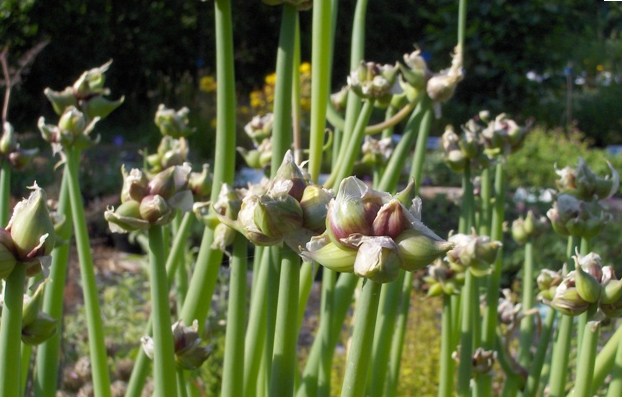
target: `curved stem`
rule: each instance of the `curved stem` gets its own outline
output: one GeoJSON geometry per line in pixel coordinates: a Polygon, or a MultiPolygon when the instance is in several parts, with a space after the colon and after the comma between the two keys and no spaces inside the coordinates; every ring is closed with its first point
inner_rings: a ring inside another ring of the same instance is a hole
{"type": "Polygon", "coordinates": [[[26,268],[23,264],[18,263],[6,280],[4,292],[4,303],[2,311],[2,320],[0,324],[0,363],[0,395],[4,397],[18,397],[20,394],[21,382],[21,354],[20,350],[21,342],[23,297],[26,272],[26,268]]]}
{"type": "Polygon", "coordinates": [[[78,162],[80,151],[74,148],[67,148],[66,153],[66,169],[69,174],[69,194],[73,219],[73,223],[80,268],[88,327],[89,346],[91,358],[93,384],[96,395],[103,397],[110,396],[110,377],[107,362],[107,357],[104,339],[104,331],[98,297],[98,293],[91,250],[78,177],[78,162]]]}
{"type": "Polygon", "coordinates": [[[370,346],[372,345],[374,334],[374,325],[377,314],[381,288],[381,284],[366,280],[361,293],[360,300],[357,305],[355,322],[351,345],[349,351],[347,362],[346,371],[343,383],[341,397],[356,397],[364,395],[371,351],[370,346]]]}
{"type": "Polygon", "coordinates": [[[168,284],[163,252],[162,226],[150,226],[149,231],[149,254],[153,331],[154,350],[153,367],[155,390],[155,395],[163,397],[176,396],[177,388],[173,340],[172,334],[168,294],[168,284]]]}

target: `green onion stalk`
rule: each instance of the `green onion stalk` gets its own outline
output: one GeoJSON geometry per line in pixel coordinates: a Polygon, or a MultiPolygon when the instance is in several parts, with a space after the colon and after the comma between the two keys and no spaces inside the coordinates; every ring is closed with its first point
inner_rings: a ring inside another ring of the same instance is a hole
{"type": "MultiPolygon", "coordinates": [[[[236,121],[235,114],[236,107],[232,25],[231,12],[231,5],[229,0],[218,0],[214,1],[215,13],[216,37],[216,73],[218,77],[217,94],[217,111],[216,144],[214,155],[213,189],[211,195],[211,201],[216,202],[223,183],[233,184],[235,168],[235,134],[230,133],[235,130],[236,121]]],[[[193,275],[188,290],[181,314],[181,318],[186,324],[190,324],[196,319],[199,325],[199,329],[202,329],[210,307],[211,297],[214,291],[223,254],[220,250],[215,250],[211,248],[214,238],[214,232],[209,227],[205,227],[193,275]]]]}
{"type": "MultiPolygon", "coordinates": [[[[37,348],[34,383],[35,395],[43,397],[55,397],[57,388],[60,346],[61,336],[60,324],[62,324],[64,291],[69,257],[70,244],[63,244],[56,247],[52,254],[52,263],[50,269],[49,280],[45,288],[42,310],[58,321],[59,328],[53,336],[37,348]]],[[[68,195],[68,172],[64,172],[62,179],[58,202],[57,211],[65,216],[64,224],[58,234],[62,240],[69,241],[72,233],[72,218],[68,195]]]]}
{"type": "Polygon", "coordinates": [[[66,171],[69,175],[68,188],[73,220],[73,225],[79,261],[87,320],[93,382],[94,389],[97,397],[103,397],[110,396],[110,377],[107,362],[107,357],[104,339],[104,331],[98,297],[98,292],[94,272],[94,267],[79,182],[78,173],[80,150],[76,148],[70,147],[65,149],[66,157],[66,171]]]}
{"type": "MultiPolygon", "coordinates": [[[[534,303],[534,282],[535,278],[534,273],[533,250],[533,240],[531,235],[525,245],[523,272],[522,295],[522,301],[521,299],[523,313],[530,311],[533,307],[534,303]]],[[[527,315],[521,320],[520,329],[520,341],[518,357],[519,364],[525,368],[529,368],[531,359],[531,355],[530,348],[533,342],[534,324],[533,316],[527,315]]]]}
{"type": "MultiPolygon", "coordinates": [[[[586,328],[586,325],[588,321],[589,311],[586,311],[578,316],[577,329],[577,353],[578,351],[577,361],[581,360],[580,359],[580,355],[582,351],[581,347],[583,340],[583,333],[586,328]]],[[[584,256],[591,252],[591,239],[581,238],[579,250],[580,254],[584,256]]]]}
{"type": "MultiPolygon", "coordinates": [[[[472,358],[474,337],[473,332],[475,318],[479,304],[478,293],[476,286],[475,278],[471,271],[466,271],[465,283],[461,293],[461,305],[460,350],[460,360],[458,373],[457,392],[458,396],[470,396],[470,381],[472,373],[472,358]]],[[[474,206],[473,187],[471,179],[471,168],[470,163],[467,163],[462,175],[463,196],[463,200],[461,212],[459,229],[461,233],[467,234],[473,224],[474,214],[474,206]]]]}
{"type": "Polygon", "coordinates": [[[593,390],[597,390],[603,383],[608,374],[612,373],[612,371],[616,371],[617,375],[612,375],[614,380],[619,384],[620,378],[620,372],[622,369],[622,365],[617,357],[620,353],[616,353],[621,349],[622,343],[622,327],[618,327],[615,333],[610,338],[597,355],[595,362],[595,366],[592,384],[593,390]]]}
{"type": "MultiPolygon", "coordinates": [[[[376,327],[373,350],[372,371],[374,375],[370,380],[369,391],[371,395],[381,395],[384,389],[387,372],[391,365],[396,366],[395,371],[399,372],[399,362],[401,357],[393,357],[397,362],[395,363],[391,361],[389,366],[385,365],[391,358],[392,343],[396,343],[400,336],[395,337],[395,328],[400,306],[405,305],[409,308],[409,296],[402,295],[402,291],[409,291],[412,286],[412,273],[408,272],[408,274],[402,275],[395,281],[382,286],[381,301],[382,305],[376,327]],[[411,280],[409,288],[408,284],[407,279],[411,280]]],[[[409,119],[402,139],[396,148],[387,166],[383,177],[379,183],[378,190],[393,191],[397,188],[398,177],[410,150],[415,137],[418,135],[417,144],[411,172],[411,179],[420,180],[422,166],[431,119],[431,103],[427,96],[419,104],[409,119]]],[[[392,379],[397,380],[397,373],[394,372],[392,379]]],[[[402,333],[401,338],[406,329],[397,330],[402,333]]],[[[404,324],[407,319],[403,318],[404,324]]]]}
{"type": "Polygon", "coordinates": [[[177,396],[177,375],[175,367],[173,336],[171,330],[171,319],[168,295],[169,291],[165,265],[163,239],[161,226],[152,225],[149,229],[149,254],[153,331],[154,350],[153,355],[153,371],[155,396],[177,396]]]}
{"type": "Polygon", "coordinates": [[[4,296],[4,303],[2,313],[2,321],[0,325],[0,351],[2,351],[0,358],[0,369],[2,376],[0,379],[0,395],[8,397],[19,397],[21,390],[21,354],[20,349],[21,345],[22,313],[24,287],[26,275],[26,266],[18,263],[5,281],[4,296]]]}
{"type": "MultiPolygon", "coordinates": [[[[501,247],[497,255],[492,274],[489,276],[486,300],[486,309],[484,316],[482,334],[482,347],[486,350],[493,350],[495,345],[497,322],[498,292],[500,288],[501,271],[503,252],[501,247]]],[[[502,241],[503,237],[504,206],[505,198],[505,161],[499,161],[496,166],[495,174],[494,195],[495,199],[493,208],[491,234],[491,241],[502,241]]],[[[477,384],[482,396],[491,396],[492,378],[490,374],[484,374],[478,378],[477,384]]]]}
{"type": "Polygon", "coordinates": [[[540,384],[540,379],[543,371],[542,370],[546,357],[547,352],[550,339],[554,329],[554,325],[557,313],[553,308],[549,308],[540,336],[536,352],[529,366],[529,372],[523,393],[523,397],[536,397],[540,384]]]}
{"type": "Polygon", "coordinates": [[[266,331],[266,307],[268,283],[267,278],[270,274],[269,270],[270,264],[270,249],[266,247],[260,250],[262,257],[258,267],[254,268],[254,273],[257,273],[257,280],[253,284],[253,288],[248,324],[245,339],[245,346],[252,346],[253,348],[245,349],[244,366],[243,370],[244,376],[244,395],[248,397],[254,397],[258,395],[258,375],[260,371],[261,359],[265,345],[266,331]]]}
{"type": "MultiPolygon", "coordinates": [[[[551,397],[560,397],[565,395],[565,391],[569,357],[572,337],[573,321],[573,317],[568,315],[562,314],[559,323],[557,337],[553,346],[552,354],[551,371],[549,379],[549,391],[551,397]]],[[[568,236],[567,257],[570,258],[579,243],[579,239],[574,236],[568,236]]]]}
{"type": "MultiPolygon", "coordinates": [[[[613,365],[613,370],[611,371],[612,379],[610,383],[606,397],[613,397],[622,395],[622,345],[619,341],[622,334],[622,327],[619,327],[615,334],[601,351],[596,359],[596,363],[594,377],[592,384],[592,390],[597,390],[602,382],[601,378],[598,383],[596,377],[598,368],[599,370],[602,366],[598,366],[599,362],[598,358],[602,357],[601,356],[612,340],[616,340],[615,344],[612,343],[612,346],[618,346],[615,355],[614,360],[611,360],[613,365]]],[[[612,348],[607,350],[613,350],[612,348]]]]}
{"type": "Polygon", "coordinates": [[[293,396],[294,390],[294,382],[296,370],[296,346],[298,333],[296,332],[298,315],[297,316],[298,305],[300,261],[298,254],[288,247],[284,247],[282,254],[280,281],[276,323],[272,366],[269,390],[269,396],[293,396]]]}
{"type": "MultiPolygon", "coordinates": [[[[170,291],[173,280],[179,268],[184,268],[184,258],[187,238],[190,232],[195,217],[194,213],[188,212],[182,217],[182,221],[177,229],[165,266],[167,277],[167,284],[170,291]]],[[[128,385],[126,393],[126,397],[136,397],[141,395],[146,379],[149,374],[149,366],[150,362],[143,349],[139,349],[128,385]]],[[[153,319],[151,314],[145,329],[144,335],[152,335],[153,319]]]]}
{"type": "Polygon", "coordinates": [[[574,396],[579,397],[589,397],[593,396],[592,388],[592,384],[596,354],[600,332],[600,321],[588,321],[585,325],[585,329],[583,333],[583,341],[581,345],[581,350],[579,354],[580,359],[577,360],[577,368],[575,385],[574,390],[574,396]]]}
{"type": "Polygon", "coordinates": [[[356,397],[364,395],[369,366],[369,362],[371,355],[371,351],[370,347],[373,343],[374,331],[374,325],[377,316],[379,300],[381,288],[381,284],[366,279],[362,289],[360,300],[357,304],[353,336],[347,359],[346,371],[343,383],[341,397],[356,397]]]}
{"type": "Polygon", "coordinates": [[[240,397],[244,395],[243,389],[244,383],[244,371],[240,369],[244,367],[246,305],[247,263],[247,240],[240,234],[236,234],[234,242],[232,258],[230,268],[230,282],[225,347],[226,345],[223,367],[223,377],[221,393],[222,397],[240,397]]]}

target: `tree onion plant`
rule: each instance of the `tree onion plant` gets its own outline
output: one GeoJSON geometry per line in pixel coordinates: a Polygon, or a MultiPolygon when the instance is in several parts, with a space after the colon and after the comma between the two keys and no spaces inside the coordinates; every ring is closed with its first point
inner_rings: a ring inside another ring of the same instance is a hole
{"type": "MultiPolygon", "coordinates": [[[[590,246],[612,217],[603,203],[619,191],[619,175],[612,167],[609,176],[598,176],[582,161],[558,170],[557,192],[546,216],[529,210],[511,224],[512,238],[525,249],[520,293],[502,288],[505,206],[507,196],[506,159],[519,149],[529,130],[506,115],[483,111],[463,123],[458,134],[451,125],[444,130],[440,145],[448,168],[461,175],[460,214],[445,237],[426,224],[425,202],[418,196],[433,118],[439,116],[465,76],[463,58],[469,55],[467,0],[460,0],[456,18],[457,42],[446,69],[433,73],[418,48],[390,65],[367,60],[365,49],[367,0],[356,1],[348,76],[332,75],[338,0],[262,0],[269,6],[281,7],[279,41],[275,48],[276,71],[271,112],[258,113],[243,129],[255,147],[236,148],[236,88],[231,0],[215,0],[217,118],[214,163],[196,168],[189,161],[188,135],[205,133],[189,126],[189,110],[158,107],[154,120],[162,135],[158,148],[144,152],[143,167],[121,169],[122,188],[118,204],[102,213],[112,233],[132,233],[142,242],[147,254],[151,309],[141,341],[127,341],[136,347],[132,376],[125,388],[125,396],[140,397],[150,377],[156,397],[204,396],[197,370],[211,355],[205,324],[223,264],[229,267],[225,346],[220,395],[228,397],[295,396],[398,397],[403,349],[411,306],[427,303],[411,299],[412,291],[422,285],[426,300],[441,300],[438,396],[539,396],[590,396],[607,389],[607,396],[619,396],[622,389],[622,333],[618,330],[606,340],[602,328],[622,315],[622,281],[590,246]],[[535,275],[534,243],[549,227],[568,239],[566,259],[560,271],[546,269],[535,275]],[[311,289],[320,268],[322,273],[319,322],[313,343],[304,355],[297,342],[311,289]],[[234,181],[236,152],[265,176],[260,183],[241,186],[234,181]],[[311,60],[310,112],[303,116],[299,68],[308,55],[311,60]],[[313,12],[311,54],[301,54],[300,13],[313,12]],[[345,373],[335,391],[334,355],[345,329],[347,336],[345,373]],[[192,249],[189,236],[196,221],[202,233],[195,260],[187,264],[192,249]],[[329,94],[336,83],[347,84],[338,93],[329,94]],[[568,358],[577,355],[575,370],[568,358]],[[308,140],[300,138],[307,126],[308,140]]],[[[0,335],[0,396],[55,396],[59,387],[59,355],[62,344],[63,300],[71,244],[76,244],[85,306],[94,396],[112,396],[109,361],[79,176],[82,151],[98,143],[97,123],[123,104],[123,97],[111,101],[104,81],[112,62],[88,70],[63,91],[43,91],[59,118],[48,125],[42,117],[37,125],[64,170],[57,205],[49,206],[45,191],[33,181],[30,196],[10,209],[10,176],[36,155],[36,150],[21,149],[8,118],[10,87],[5,51],[0,56],[7,84],[0,151],[0,277],[4,280],[0,335]]],[[[396,49],[409,48],[410,42],[395,42],[396,49]]]]}

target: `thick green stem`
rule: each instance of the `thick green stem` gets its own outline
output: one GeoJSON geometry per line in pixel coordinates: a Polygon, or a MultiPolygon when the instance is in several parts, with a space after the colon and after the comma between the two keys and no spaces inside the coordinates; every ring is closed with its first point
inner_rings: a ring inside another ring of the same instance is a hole
{"type": "Polygon", "coordinates": [[[600,333],[600,324],[596,321],[590,321],[585,325],[585,329],[583,335],[584,339],[582,343],[582,350],[580,354],[581,359],[577,361],[576,380],[574,391],[574,397],[590,397],[593,395],[592,390],[592,379],[593,377],[597,346],[600,333]]]}
{"type": "Polygon", "coordinates": [[[469,270],[466,274],[465,284],[462,290],[462,316],[460,346],[460,360],[458,376],[457,391],[457,395],[463,397],[470,396],[470,382],[472,374],[473,335],[473,329],[475,317],[475,311],[479,306],[479,301],[477,292],[475,288],[475,278],[469,270]]]}
{"type": "Polygon", "coordinates": [[[243,397],[244,375],[244,367],[246,300],[247,270],[247,241],[242,235],[237,234],[234,241],[233,255],[230,267],[230,282],[225,345],[225,354],[223,368],[222,397],[243,397]]]}
{"type": "Polygon", "coordinates": [[[343,156],[338,162],[337,168],[334,169],[328,181],[326,181],[325,186],[329,188],[340,183],[342,180],[351,174],[355,161],[359,154],[364,134],[364,129],[368,122],[373,109],[373,100],[371,99],[365,102],[360,113],[352,134],[346,145],[347,148],[343,156]]]}
{"type": "MultiPolygon", "coordinates": [[[[578,316],[577,327],[577,361],[581,360],[580,353],[581,355],[582,350],[581,346],[583,342],[583,333],[586,327],[588,320],[589,313],[586,311],[578,316]]],[[[590,253],[591,249],[591,239],[581,238],[580,246],[579,250],[580,254],[584,256],[590,253]]]]}
{"type": "MultiPolygon", "coordinates": [[[[482,347],[486,350],[493,350],[495,345],[497,322],[498,315],[497,311],[501,277],[501,272],[503,253],[503,248],[500,248],[493,266],[493,270],[488,280],[488,284],[486,300],[486,309],[484,315],[482,333],[482,347]]],[[[503,241],[503,235],[504,208],[505,198],[505,176],[504,163],[500,161],[496,166],[494,190],[495,198],[492,217],[491,236],[491,241],[503,241]]],[[[484,374],[477,380],[485,396],[489,396],[491,392],[492,382],[492,376],[489,374],[484,374]]]]}
{"type": "Polygon", "coordinates": [[[407,324],[410,305],[410,298],[413,285],[413,272],[405,272],[404,280],[401,293],[400,307],[398,316],[395,327],[396,331],[392,339],[391,354],[389,365],[389,369],[387,377],[387,384],[385,390],[386,397],[396,397],[398,390],[400,367],[407,324]]]}
{"type": "Polygon", "coordinates": [[[321,321],[326,323],[326,327],[320,327],[321,351],[320,369],[317,387],[317,397],[326,397],[330,396],[331,379],[333,351],[329,351],[330,341],[331,337],[330,333],[332,329],[331,319],[333,321],[333,297],[335,288],[336,278],[335,272],[327,268],[323,269],[322,289],[321,312],[321,321]]]}
{"type": "Polygon", "coordinates": [[[554,397],[560,397],[565,395],[566,380],[568,367],[571,340],[572,338],[572,328],[573,317],[566,315],[562,315],[560,321],[557,338],[554,346],[551,367],[549,390],[549,396],[554,397]]]}
{"type": "Polygon", "coordinates": [[[491,205],[492,189],[492,184],[491,171],[490,166],[481,171],[481,188],[480,201],[481,205],[479,214],[478,225],[478,234],[488,236],[490,235],[492,207],[491,205]]]}
{"type": "MultiPolygon", "coordinates": [[[[372,364],[371,369],[373,376],[367,381],[371,383],[368,389],[368,394],[374,396],[379,396],[383,394],[391,349],[400,299],[400,295],[404,279],[404,273],[402,270],[398,279],[390,283],[384,284],[383,283],[380,300],[382,304],[380,308],[375,326],[374,337],[372,348],[372,364]]],[[[403,298],[408,300],[408,297],[403,298]]]]}
{"type": "MultiPolygon", "coordinates": [[[[533,308],[534,294],[534,274],[533,251],[533,242],[530,238],[525,245],[525,255],[523,268],[522,305],[523,314],[533,308]]],[[[531,357],[530,348],[533,342],[534,322],[533,316],[527,315],[521,321],[520,329],[519,364],[526,368],[529,368],[531,357]]]]}
{"type": "Polygon", "coordinates": [[[321,336],[323,327],[330,327],[330,336],[329,345],[323,348],[321,338],[316,338],[312,346],[309,354],[309,358],[305,367],[301,384],[296,394],[297,397],[315,397],[318,379],[318,373],[320,366],[320,360],[322,360],[321,351],[327,351],[332,355],[339,338],[341,328],[346,316],[352,300],[353,294],[359,279],[354,273],[342,273],[337,281],[333,301],[334,308],[330,323],[323,321],[320,322],[320,328],[318,332],[321,336]]]}
{"type": "MultiPolygon", "coordinates": [[[[34,384],[35,395],[39,397],[54,397],[57,389],[60,345],[64,292],[69,256],[70,244],[63,244],[56,247],[52,254],[52,262],[50,270],[49,280],[45,288],[42,310],[58,321],[58,330],[51,338],[37,348],[34,384]]],[[[65,221],[62,227],[58,232],[60,238],[69,242],[71,235],[72,216],[68,196],[68,183],[69,177],[68,172],[64,172],[62,179],[58,202],[57,211],[65,216],[65,221]]]]}
{"type": "Polygon", "coordinates": [[[553,332],[556,315],[556,311],[550,307],[541,333],[536,352],[529,367],[529,373],[525,389],[523,393],[523,397],[535,397],[540,385],[540,379],[548,348],[551,335],[553,332]]]}
{"type": "Polygon", "coordinates": [[[6,280],[4,291],[4,303],[2,311],[2,320],[0,324],[0,363],[0,396],[7,397],[16,397],[20,396],[21,380],[21,354],[20,350],[21,342],[23,298],[26,269],[24,265],[18,263],[6,280]]]}
{"type": "Polygon", "coordinates": [[[288,247],[284,247],[282,254],[280,283],[273,355],[269,396],[293,396],[294,390],[294,381],[296,369],[297,318],[299,286],[300,260],[298,254],[288,247]]]}
{"type": "Polygon", "coordinates": [[[459,222],[459,233],[469,234],[473,225],[474,213],[475,215],[474,206],[474,199],[473,184],[471,180],[471,171],[470,164],[467,163],[462,176],[462,191],[463,195],[462,200],[462,204],[459,222]]]}
{"type": "Polygon", "coordinates": [[[619,327],[614,336],[610,339],[605,347],[598,356],[596,360],[594,379],[592,383],[592,390],[597,390],[600,386],[601,381],[597,384],[596,379],[597,374],[596,369],[599,369],[599,359],[610,343],[615,339],[616,344],[611,346],[617,346],[615,357],[613,361],[613,369],[611,372],[611,380],[606,397],[617,397],[622,395],[622,343],[620,343],[620,335],[622,335],[622,327],[619,327]]]}
{"type": "Polygon", "coordinates": [[[245,338],[245,346],[253,347],[245,350],[244,367],[244,392],[246,397],[255,397],[257,394],[257,381],[261,363],[261,359],[265,344],[264,342],[266,333],[266,312],[267,292],[270,262],[270,251],[267,247],[262,250],[263,256],[258,269],[253,270],[258,273],[257,281],[253,286],[253,292],[250,307],[249,321],[245,338]]]}
{"type": "Polygon", "coordinates": [[[593,389],[596,390],[602,385],[607,375],[617,368],[618,372],[622,370],[622,364],[619,363],[616,355],[622,354],[622,352],[616,353],[622,349],[622,327],[618,327],[616,331],[607,342],[596,357],[594,373],[592,384],[593,389]]]}
{"type": "Polygon", "coordinates": [[[166,269],[164,261],[162,227],[158,226],[151,226],[149,230],[149,254],[153,331],[154,350],[153,365],[155,395],[162,397],[175,396],[177,392],[175,364],[173,341],[168,294],[169,289],[166,274],[166,269]]]}
{"type": "Polygon", "coordinates": [[[9,220],[10,195],[11,173],[11,168],[10,164],[8,160],[5,159],[1,161],[0,172],[0,227],[6,227],[9,220]]]}
{"type": "MultiPolygon", "coordinates": [[[[187,238],[195,218],[194,213],[190,212],[183,215],[181,223],[178,227],[165,265],[167,277],[168,288],[170,289],[174,275],[179,268],[184,268],[184,258],[187,238]]],[[[143,349],[139,349],[135,362],[126,393],[126,397],[136,397],[141,395],[146,378],[149,373],[149,368],[150,360],[147,359],[143,349]]],[[[151,314],[145,329],[145,335],[152,335],[152,317],[151,314]]]]}
{"type": "Polygon", "coordinates": [[[455,363],[452,356],[453,351],[452,340],[452,329],[451,296],[444,293],[443,298],[442,320],[441,333],[441,352],[440,377],[438,397],[448,397],[452,396],[454,379],[454,369],[455,363]]]}
{"type": "Polygon", "coordinates": [[[180,397],[187,397],[186,382],[185,370],[182,368],[177,368],[176,372],[177,396],[180,397]]]}
{"type": "Polygon", "coordinates": [[[346,371],[342,388],[341,397],[358,397],[364,395],[371,352],[370,346],[372,345],[374,334],[374,325],[377,314],[381,288],[381,284],[367,280],[362,289],[360,300],[357,304],[356,315],[352,340],[347,360],[346,371]]]}
{"type": "Polygon", "coordinates": [[[110,378],[107,363],[107,357],[104,339],[104,330],[98,298],[98,293],[91,250],[78,177],[78,162],[80,151],[69,147],[66,151],[66,169],[69,174],[69,194],[73,219],[73,223],[80,268],[88,328],[88,335],[94,391],[97,397],[103,397],[110,396],[110,378]]]}
{"type": "Polygon", "coordinates": [[[330,81],[330,70],[332,55],[332,51],[327,49],[332,48],[331,35],[332,29],[326,29],[326,21],[331,19],[331,0],[314,1],[313,13],[312,46],[312,66],[311,109],[310,132],[310,148],[309,165],[308,170],[312,180],[316,182],[320,172],[320,168],[322,160],[322,151],[324,132],[326,121],[326,111],[329,97],[330,81]]]}

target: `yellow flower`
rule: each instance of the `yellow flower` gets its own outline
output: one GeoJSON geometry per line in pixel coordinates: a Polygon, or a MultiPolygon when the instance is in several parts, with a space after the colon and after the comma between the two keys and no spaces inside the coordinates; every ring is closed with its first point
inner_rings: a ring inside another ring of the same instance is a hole
{"type": "Polygon", "coordinates": [[[265,77],[265,84],[274,86],[276,82],[276,73],[271,73],[265,77]]]}
{"type": "Polygon", "coordinates": [[[299,72],[304,75],[310,75],[311,73],[311,64],[308,62],[304,62],[302,63],[301,63],[299,68],[299,72]]]}
{"type": "Polygon", "coordinates": [[[602,72],[604,69],[603,65],[600,64],[596,66],[597,71],[602,72]]]}
{"type": "Polygon", "coordinates": [[[218,119],[214,118],[212,119],[210,124],[213,129],[215,129],[217,126],[217,120],[218,119]]]}
{"type": "Polygon", "coordinates": [[[213,76],[209,75],[205,76],[200,79],[200,83],[199,85],[201,90],[205,92],[211,92],[216,90],[217,83],[216,82],[213,76]]]}

